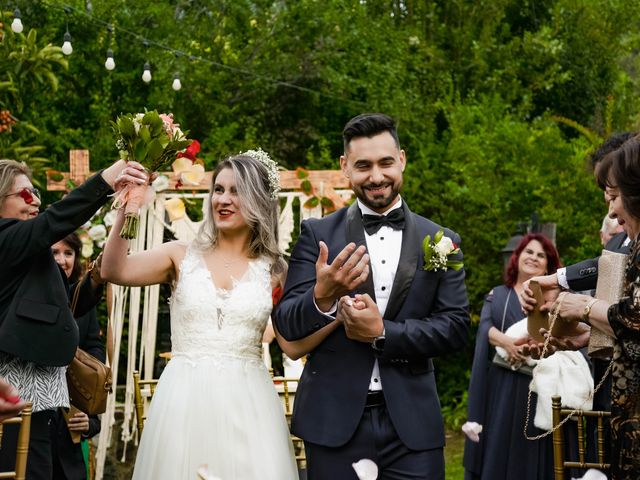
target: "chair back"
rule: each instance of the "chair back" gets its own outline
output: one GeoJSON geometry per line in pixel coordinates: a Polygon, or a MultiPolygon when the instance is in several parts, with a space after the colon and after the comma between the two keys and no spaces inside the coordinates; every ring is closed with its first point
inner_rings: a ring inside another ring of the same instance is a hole
{"type": "Polygon", "coordinates": [[[570,468],[586,470],[592,468],[600,470],[608,470],[611,464],[605,462],[605,431],[609,423],[611,413],[606,411],[589,411],[566,409],[562,407],[561,396],[552,396],[552,403],[554,480],[565,480],[565,470],[570,468]],[[572,423],[576,425],[577,449],[578,458],[567,459],[567,453],[570,438],[568,433],[565,429],[566,423],[572,423]],[[597,461],[587,461],[586,452],[590,450],[587,442],[596,442],[596,451],[597,461]],[[592,429],[594,435],[586,434],[587,429],[592,429]],[[590,419],[595,419],[596,425],[592,427],[590,419]],[[569,415],[572,420],[565,420],[569,415]]]}
{"type": "Polygon", "coordinates": [[[134,391],[134,401],[137,424],[138,440],[140,440],[146,418],[146,411],[153,395],[158,382],[158,379],[144,380],[140,380],[140,375],[138,371],[133,371],[134,391]]]}
{"type": "MultiPolygon", "coordinates": [[[[274,385],[282,401],[284,412],[289,428],[291,427],[291,419],[293,411],[293,407],[295,396],[299,382],[299,378],[294,378],[278,376],[273,378],[274,385]]],[[[296,462],[299,469],[306,469],[306,458],[303,439],[291,434],[290,435],[293,444],[296,462]]]]}
{"type": "Polygon", "coordinates": [[[7,419],[0,423],[0,448],[2,448],[2,437],[4,425],[13,424],[20,424],[19,429],[17,442],[15,470],[7,472],[0,472],[0,479],[8,479],[25,480],[28,454],[29,448],[30,432],[32,409],[32,404],[28,403],[21,413],[14,417],[7,419]]]}

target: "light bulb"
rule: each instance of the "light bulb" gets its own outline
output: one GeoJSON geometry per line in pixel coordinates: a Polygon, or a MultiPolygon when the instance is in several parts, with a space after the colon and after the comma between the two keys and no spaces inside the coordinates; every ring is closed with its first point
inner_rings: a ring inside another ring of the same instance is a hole
{"type": "Polygon", "coordinates": [[[68,55],[70,55],[73,51],[73,49],[71,43],[71,37],[68,31],[64,34],[63,40],[64,39],[63,45],[62,46],[62,50],[63,54],[68,55]]]}
{"type": "Polygon", "coordinates": [[[106,69],[111,71],[111,70],[115,69],[115,62],[113,56],[113,51],[109,48],[107,52],[107,56],[106,60],[104,64],[106,69]]]}
{"type": "Polygon", "coordinates": [[[149,83],[151,81],[152,77],[150,69],[150,64],[145,62],[144,66],[144,70],[142,75],[142,79],[145,83],[149,83]]]}
{"type": "Polygon", "coordinates": [[[21,16],[20,11],[17,7],[14,11],[14,18],[11,24],[11,28],[13,32],[17,33],[21,33],[23,30],[23,25],[21,21],[21,16]]]}
{"type": "Polygon", "coordinates": [[[172,85],[173,90],[178,91],[182,88],[181,82],[178,74],[174,74],[172,85]]]}

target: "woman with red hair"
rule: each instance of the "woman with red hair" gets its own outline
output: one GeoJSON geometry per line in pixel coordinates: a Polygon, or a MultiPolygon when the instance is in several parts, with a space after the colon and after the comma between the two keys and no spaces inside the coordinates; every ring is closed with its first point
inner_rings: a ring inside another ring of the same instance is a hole
{"type": "MultiPolygon", "coordinates": [[[[533,480],[553,478],[553,469],[551,437],[535,441],[528,441],[523,434],[526,415],[528,389],[532,377],[519,370],[514,370],[495,365],[491,362],[495,347],[502,347],[506,352],[512,365],[522,364],[525,358],[520,354],[513,338],[503,333],[512,325],[523,319],[526,315],[519,300],[524,282],[536,276],[553,273],[561,266],[557,250],[548,238],[538,232],[525,235],[511,256],[504,272],[505,284],[494,288],[486,297],[477,334],[475,351],[468,397],[468,422],[478,422],[483,427],[479,442],[466,441],[464,458],[465,480],[533,480]]],[[[541,432],[531,425],[527,434],[534,435],[541,432]]]]}

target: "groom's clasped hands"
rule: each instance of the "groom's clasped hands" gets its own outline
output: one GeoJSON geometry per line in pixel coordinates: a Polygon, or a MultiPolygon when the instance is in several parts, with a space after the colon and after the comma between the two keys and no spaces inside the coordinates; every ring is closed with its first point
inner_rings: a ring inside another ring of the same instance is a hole
{"type": "Polygon", "coordinates": [[[329,253],[327,245],[320,240],[318,258],[316,262],[316,284],[314,288],[314,298],[319,309],[325,312],[331,311],[337,305],[336,319],[344,325],[347,337],[353,340],[370,343],[372,339],[381,334],[384,328],[383,321],[376,304],[368,294],[358,294],[353,298],[347,295],[366,281],[370,272],[369,257],[365,246],[356,247],[355,243],[348,243],[332,262],[328,263],[329,253]]]}

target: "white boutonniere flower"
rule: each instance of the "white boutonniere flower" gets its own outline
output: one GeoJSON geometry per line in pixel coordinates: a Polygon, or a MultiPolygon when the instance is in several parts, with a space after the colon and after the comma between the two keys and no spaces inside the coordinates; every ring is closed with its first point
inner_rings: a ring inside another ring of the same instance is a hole
{"type": "Polygon", "coordinates": [[[459,247],[453,242],[451,238],[444,236],[444,232],[441,228],[436,234],[432,242],[430,235],[426,235],[423,241],[424,264],[423,269],[427,271],[436,271],[441,270],[445,271],[450,268],[454,270],[460,270],[463,266],[463,262],[449,258],[454,256],[460,252],[459,247]]]}

